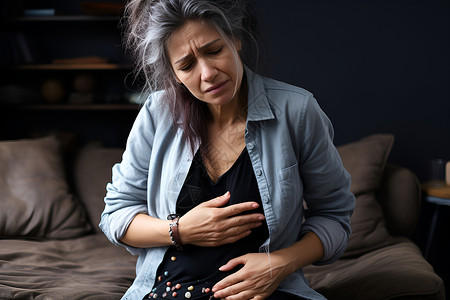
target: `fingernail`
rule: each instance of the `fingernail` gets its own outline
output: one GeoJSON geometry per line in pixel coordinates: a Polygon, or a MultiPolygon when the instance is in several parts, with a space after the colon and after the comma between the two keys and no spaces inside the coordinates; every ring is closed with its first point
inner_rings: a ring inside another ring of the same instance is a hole
{"type": "Polygon", "coordinates": [[[264,220],[265,219],[265,215],[264,217],[263,215],[259,217],[259,220],[264,220]]]}
{"type": "Polygon", "coordinates": [[[252,205],[252,207],[257,208],[259,207],[259,204],[255,203],[252,205]]]}
{"type": "Polygon", "coordinates": [[[230,192],[228,191],[223,195],[226,197],[230,195],[230,192]]]}

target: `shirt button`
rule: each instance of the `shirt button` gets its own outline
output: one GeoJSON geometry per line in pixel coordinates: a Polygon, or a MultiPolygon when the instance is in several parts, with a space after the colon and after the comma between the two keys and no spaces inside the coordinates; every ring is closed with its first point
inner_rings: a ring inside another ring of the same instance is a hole
{"type": "Polygon", "coordinates": [[[249,150],[253,150],[255,146],[253,143],[249,143],[247,146],[247,147],[249,150]]]}
{"type": "Polygon", "coordinates": [[[269,201],[269,197],[268,196],[264,196],[262,200],[264,203],[268,203],[269,201]]]}
{"type": "Polygon", "coordinates": [[[259,176],[263,175],[262,174],[262,173],[261,169],[257,169],[256,171],[256,175],[259,176]]]}

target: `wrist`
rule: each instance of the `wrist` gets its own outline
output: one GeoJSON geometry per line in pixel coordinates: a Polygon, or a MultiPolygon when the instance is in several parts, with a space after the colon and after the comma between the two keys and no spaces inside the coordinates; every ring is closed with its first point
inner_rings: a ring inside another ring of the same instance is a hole
{"type": "Polygon", "coordinates": [[[282,271],[284,277],[286,277],[291,274],[298,270],[294,260],[291,259],[292,257],[282,249],[273,252],[271,255],[272,264],[278,266],[282,271]]]}
{"type": "Polygon", "coordinates": [[[171,222],[169,226],[169,235],[172,243],[176,248],[176,249],[180,251],[183,250],[182,244],[179,232],[179,223],[180,215],[169,215],[168,218],[171,222]]]}
{"type": "Polygon", "coordinates": [[[323,257],[323,247],[322,243],[316,234],[312,232],[307,232],[301,239],[289,247],[275,251],[274,250],[274,254],[282,261],[280,263],[285,265],[288,271],[292,273],[300,269],[317,261],[323,257]]]}

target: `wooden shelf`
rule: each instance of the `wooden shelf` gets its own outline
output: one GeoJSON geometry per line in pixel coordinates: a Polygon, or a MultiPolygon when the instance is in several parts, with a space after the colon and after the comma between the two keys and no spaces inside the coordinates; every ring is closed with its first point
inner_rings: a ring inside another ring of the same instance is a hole
{"type": "Polygon", "coordinates": [[[24,104],[20,105],[9,106],[17,109],[28,110],[51,111],[135,111],[139,111],[141,105],[135,104],[24,104]]]}
{"type": "Polygon", "coordinates": [[[59,1],[54,9],[45,10],[47,1],[29,1],[30,3],[23,5],[24,11],[5,11],[0,21],[0,43],[5,51],[0,67],[3,71],[2,94],[0,98],[0,134],[2,139],[17,139],[30,137],[49,132],[71,132],[82,142],[100,141],[106,145],[123,146],[133,123],[142,105],[129,103],[130,95],[135,89],[135,84],[128,79],[133,66],[121,46],[121,22],[124,10],[116,10],[107,3],[93,2],[92,6],[84,6],[83,1],[70,3],[59,1]],[[45,101],[46,97],[42,93],[42,88],[53,89],[44,85],[49,78],[55,78],[61,81],[55,88],[55,93],[62,89],[64,96],[59,96],[60,101],[45,101]],[[94,77],[95,84],[90,95],[77,95],[79,78],[83,79],[83,73],[94,77]]]}
{"type": "Polygon", "coordinates": [[[82,63],[80,64],[39,64],[21,65],[17,67],[18,69],[29,70],[127,70],[132,68],[129,64],[124,64],[102,63],[82,63]]]}
{"type": "Polygon", "coordinates": [[[441,198],[450,199],[450,186],[446,185],[446,181],[430,181],[425,183],[421,186],[423,191],[428,195],[434,197],[441,198]]]}
{"type": "Polygon", "coordinates": [[[9,19],[9,21],[14,22],[88,22],[86,21],[93,22],[99,22],[112,21],[116,22],[119,20],[119,16],[106,16],[84,15],[57,15],[55,16],[26,16],[9,19]]]}

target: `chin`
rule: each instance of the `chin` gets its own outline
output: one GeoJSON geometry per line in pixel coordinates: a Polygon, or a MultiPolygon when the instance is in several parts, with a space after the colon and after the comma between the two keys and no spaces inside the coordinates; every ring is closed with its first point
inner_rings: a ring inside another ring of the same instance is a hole
{"type": "Polygon", "coordinates": [[[236,95],[234,92],[235,91],[231,91],[220,95],[206,97],[205,96],[203,101],[210,104],[219,105],[225,105],[229,103],[234,99],[236,95]]]}
{"type": "Polygon", "coordinates": [[[225,105],[230,103],[231,101],[232,103],[232,97],[230,96],[226,97],[222,97],[213,99],[208,99],[203,102],[206,102],[207,104],[216,105],[225,105]]]}

